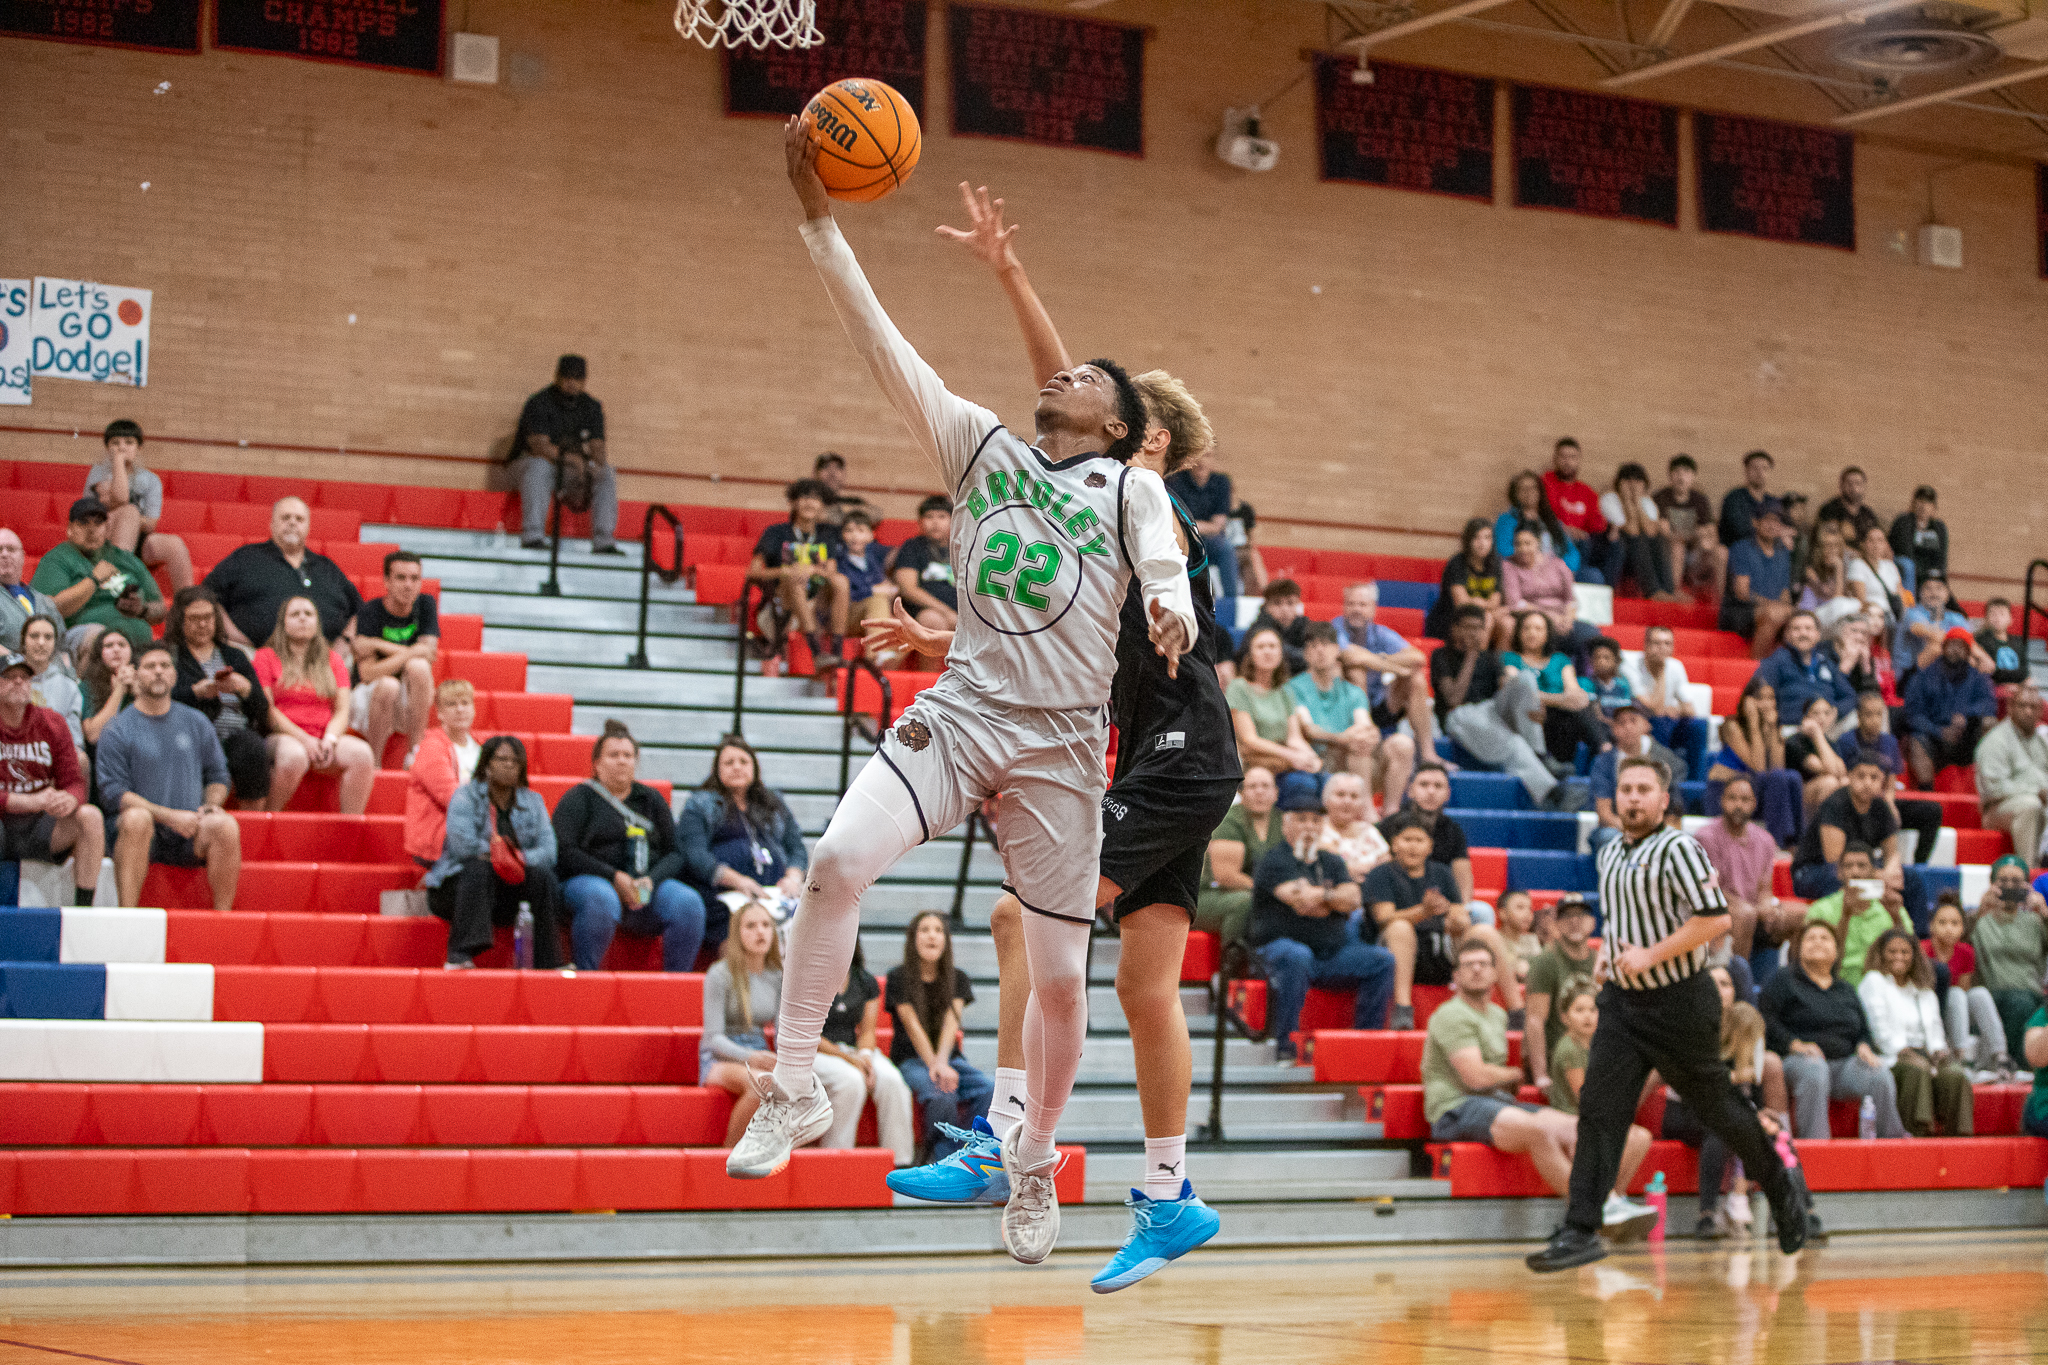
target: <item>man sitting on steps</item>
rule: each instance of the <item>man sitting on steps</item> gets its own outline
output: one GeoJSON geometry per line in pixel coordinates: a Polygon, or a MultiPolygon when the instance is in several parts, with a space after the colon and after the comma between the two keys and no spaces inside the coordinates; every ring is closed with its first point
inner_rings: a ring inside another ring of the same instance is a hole
{"type": "Polygon", "coordinates": [[[75,854],[75,905],[91,905],[101,869],[104,833],[100,812],[87,801],[87,791],[68,727],[56,712],[30,703],[32,666],[21,653],[0,654],[0,799],[4,799],[4,818],[0,818],[0,859],[61,862],[67,852],[75,854]]]}

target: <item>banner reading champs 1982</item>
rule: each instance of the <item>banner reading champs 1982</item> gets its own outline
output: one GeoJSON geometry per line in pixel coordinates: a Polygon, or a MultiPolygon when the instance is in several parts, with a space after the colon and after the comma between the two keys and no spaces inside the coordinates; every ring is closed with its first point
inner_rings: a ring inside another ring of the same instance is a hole
{"type": "Polygon", "coordinates": [[[1492,79],[1374,61],[1370,86],[1354,83],[1355,58],[1316,54],[1316,114],[1322,179],[1434,192],[1491,203],[1493,196],[1495,86],[1492,79]]]}
{"type": "Polygon", "coordinates": [[[816,20],[825,42],[810,49],[724,49],[726,112],[730,115],[755,114],[789,115],[800,112],[811,96],[836,80],[856,76],[880,79],[901,93],[921,120],[925,117],[927,0],[817,0],[816,20]]]}
{"type": "Polygon", "coordinates": [[[952,130],[955,135],[977,135],[1142,156],[1144,151],[1143,104],[1144,28],[1068,17],[1049,12],[955,4],[949,7],[948,20],[952,84],[952,130]]]}
{"type": "Polygon", "coordinates": [[[218,49],[292,56],[379,69],[440,76],[443,59],[443,0],[304,0],[214,0],[215,16],[214,46],[218,49]]]}
{"type": "Polygon", "coordinates": [[[1549,88],[1516,86],[1512,90],[1512,125],[1516,204],[1677,226],[1678,194],[1678,110],[1673,107],[1605,95],[1549,88]]]}
{"type": "Polygon", "coordinates": [[[1696,112],[1694,122],[1701,225],[1704,230],[1854,250],[1855,216],[1853,193],[1853,134],[1751,118],[1696,112]]]}
{"type": "Polygon", "coordinates": [[[0,35],[189,54],[200,52],[200,0],[105,0],[89,6],[66,0],[0,0],[0,35]]]}

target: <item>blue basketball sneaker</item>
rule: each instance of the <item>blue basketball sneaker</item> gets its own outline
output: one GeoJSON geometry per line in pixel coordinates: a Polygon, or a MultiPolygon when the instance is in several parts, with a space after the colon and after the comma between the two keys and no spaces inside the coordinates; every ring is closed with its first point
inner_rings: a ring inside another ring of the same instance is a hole
{"type": "Polygon", "coordinates": [[[940,1161],[921,1166],[893,1170],[885,1179],[891,1191],[928,1202],[976,1205],[1006,1205],[1011,1191],[1002,1161],[1000,1142],[983,1117],[975,1116],[971,1131],[941,1123],[938,1128],[949,1138],[961,1144],[954,1153],[940,1161]]]}
{"type": "Polygon", "coordinates": [[[1155,1200],[1134,1189],[1127,1203],[1133,1213],[1133,1228],[1120,1250],[1091,1281],[1091,1289],[1100,1294],[1111,1293],[1139,1282],[1214,1237],[1220,1226],[1219,1216],[1194,1193],[1190,1182],[1184,1179],[1179,1197],[1172,1200],[1155,1200]]]}

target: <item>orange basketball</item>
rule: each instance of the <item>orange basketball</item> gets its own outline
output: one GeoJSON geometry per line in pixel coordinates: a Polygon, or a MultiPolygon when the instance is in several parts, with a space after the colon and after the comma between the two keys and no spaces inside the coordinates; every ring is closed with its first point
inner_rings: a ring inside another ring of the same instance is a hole
{"type": "Polygon", "coordinates": [[[803,113],[804,124],[820,145],[814,166],[829,195],[835,199],[860,202],[878,200],[898,188],[915,170],[921,151],[921,132],[916,115],[902,95],[884,82],[868,78],[847,78],[829,85],[810,100],[803,113]]]}

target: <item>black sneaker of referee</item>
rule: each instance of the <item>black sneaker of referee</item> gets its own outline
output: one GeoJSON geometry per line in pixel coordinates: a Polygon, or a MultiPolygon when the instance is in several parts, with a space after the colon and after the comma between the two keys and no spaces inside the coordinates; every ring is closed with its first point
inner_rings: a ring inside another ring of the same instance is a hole
{"type": "Polygon", "coordinates": [[[1531,1270],[1540,1273],[1555,1272],[1591,1263],[1604,1258],[1608,1253],[1605,1242],[1598,1234],[1565,1225],[1556,1231],[1544,1249],[1526,1257],[1525,1262],[1531,1270]]]}
{"type": "Polygon", "coordinates": [[[1809,1221],[1808,1200],[1803,1189],[1803,1181],[1788,1170],[1781,1172],[1779,1178],[1765,1187],[1765,1193],[1775,1227],[1779,1246],[1783,1253],[1789,1255],[1800,1251],[1809,1239],[1809,1221]]]}

